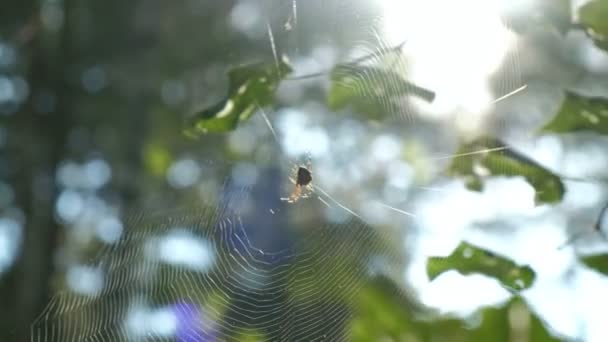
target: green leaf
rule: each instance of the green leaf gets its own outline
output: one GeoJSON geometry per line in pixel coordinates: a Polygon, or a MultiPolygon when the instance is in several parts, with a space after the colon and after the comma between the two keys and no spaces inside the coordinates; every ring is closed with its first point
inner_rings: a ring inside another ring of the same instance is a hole
{"type": "Polygon", "coordinates": [[[235,67],[228,72],[229,84],[228,93],[225,99],[214,105],[198,112],[188,119],[186,124],[185,133],[191,136],[212,132],[225,132],[235,129],[239,122],[247,120],[258,108],[273,104],[275,92],[281,80],[292,71],[286,61],[282,60],[278,64],[272,63],[258,63],[235,67]]]}
{"type": "Polygon", "coordinates": [[[544,323],[540,320],[538,316],[532,314],[530,325],[529,341],[542,342],[553,342],[568,341],[568,339],[564,336],[560,338],[553,336],[546,328],[544,323]]]}
{"type": "Polygon", "coordinates": [[[608,134],[608,99],[597,97],[586,97],[568,91],[565,98],[557,115],[546,125],[541,130],[547,132],[563,133],[581,131],[591,131],[602,134],[608,134]]]}
{"type": "Polygon", "coordinates": [[[586,32],[593,40],[598,47],[608,51],[608,0],[594,0],[587,3],[580,7],[578,14],[580,23],[586,31],[586,32]]]}
{"type": "Polygon", "coordinates": [[[599,254],[601,255],[597,255],[587,256],[583,258],[582,257],[582,262],[587,266],[605,275],[608,275],[608,254],[599,254]]]}
{"type": "MultiPolygon", "coordinates": [[[[515,322],[519,321],[522,325],[527,326],[528,331],[521,336],[526,336],[525,340],[537,342],[551,342],[568,341],[569,339],[565,336],[552,336],[557,332],[549,332],[545,322],[541,320],[538,316],[527,307],[520,297],[516,297],[504,308],[508,310],[508,319],[510,323],[511,332],[517,334],[515,326],[515,322]]],[[[508,340],[512,341],[512,338],[508,340]]]]}
{"type": "Polygon", "coordinates": [[[519,291],[529,288],[532,284],[535,278],[535,272],[528,266],[521,266],[506,258],[495,254],[491,252],[475,246],[466,242],[462,242],[448,257],[430,257],[427,261],[427,274],[432,281],[441,274],[450,270],[454,270],[464,275],[479,273],[498,280],[504,286],[512,290],[519,291]]]}
{"type": "Polygon", "coordinates": [[[564,185],[559,177],[529,158],[512,149],[496,139],[488,137],[483,137],[460,147],[448,170],[448,175],[464,177],[467,187],[472,190],[479,191],[483,189],[484,178],[491,176],[506,176],[510,177],[521,176],[535,189],[535,203],[554,203],[561,200],[565,191],[564,185]]]}
{"type": "Polygon", "coordinates": [[[376,67],[350,64],[336,66],[331,73],[331,84],[327,100],[328,107],[333,110],[340,110],[350,105],[357,112],[368,115],[374,118],[380,118],[384,114],[398,110],[403,95],[412,95],[429,102],[434,100],[435,95],[433,91],[420,87],[403,79],[400,75],[392,71],[376,67]]]}

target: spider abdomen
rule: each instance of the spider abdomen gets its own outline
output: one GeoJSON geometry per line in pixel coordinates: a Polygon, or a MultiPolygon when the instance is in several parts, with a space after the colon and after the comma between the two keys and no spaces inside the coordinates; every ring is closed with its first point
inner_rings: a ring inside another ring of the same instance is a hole
{"type": "Polygon", "coordinates": [[[303,167],[299,167],[297,172],[297,176],[296,185],[302,186],[306,186],[307,185],[312,181],[312,176],[309,170],[303,167]]]}

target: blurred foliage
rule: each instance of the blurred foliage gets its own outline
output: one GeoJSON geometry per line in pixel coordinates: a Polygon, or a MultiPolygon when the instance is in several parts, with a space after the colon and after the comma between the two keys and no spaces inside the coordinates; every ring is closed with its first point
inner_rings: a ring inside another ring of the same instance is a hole
{"type": "Polygon", "coordinates": [[[230,131],[236,128],[239,122],[249,119],[259,108],[273,104],[275,92],[281,80],[292,71],[286,60],[282,59],[273,63],[256,63],[232,68],[228,71],[229,85],[227,98],[208,108],[198,112],[188,120],[185,130],[185,134],[194,136],[201,133],[213,132],[213,133],[230,131]]]}
{"type": "Polygon", "coordinates": [[[495,254],[489,251],[463,241],[448,257],[430,257],[427,261],[427,275],[432,280],[447,271],[454,270],[464,275],[467,275],[476,273],[488,276],[497,280],[508,289],[518,291],[530,288],[535,280],[535,273],[530,267],[518,265],[514,262],[504,257],[495,254]]]}
{"type": "Polygon", "coordinates": [[[432,102],[436,96],[432,90],[425,89],[407,81],[397,72],[376,67],[351,64],[337,65],[331,72],[331,84],[327,99],[328,107],[332,110],[336,111],[350,106],[353,110],[370,118],[378,119],[387,114],[393,113],[398,110],[404,95],[410,95],[418,97],[428,102],[432,102]]]}
{"type": "Polygon", "coordinates": [[[509,24],[515,31],[521,34],[526,34],[528,31],[536,29],[539,27],[555,30],[564,36],[573,26],[572,21],[571,4],[571,0],[531,0],[525,8],[525,13],[516,13],[514,20],[510,20],[509,24]]]}
{"type": "Polygon", "coordinates": [[[347,301],[354,291],[362,286],[363,278],[361,274],[369,261],[376,255],[391,255],[387,251],[387,246],[379,235],[362,222],[357,222],[356,224],[338,225],[331,225],[323,226],[321,230],[310,231],[303,235],[298,249],[309,251],[324,251],[318,255],[300,254],[295,259],[295,264],[304,268],[293,272],[288,285],[287,290],[293,300],[303,302],[310,297],[310,284],[300,278],[304,274],[317,280],[315,291],[318,295],[329,294],[332,299],[347,301]],[[313,269],[308,269],[310,264],[316,265],[313,269]],[[349,234],[342,234],[347,230],[349,234]]]}
{"type": "Polygon", "coordinates": [[[234,340],[236,341],[243,342],[262,342],[267,341],[267,339],[262,333],[255,331],[251,332],[243,332],[236,336],[234,340]]]}
{"type": "Polygon", "coordinates": [[[349,332],[351,340],[357,342],[380,341],[402,341],[406,342],[415,341],[425,342],[430,341],[473,342],[500,341],[509,342],[518,339],[537,342],[552,342],[561,340],[554,337],[543,327],[543,323],[534,314],[530,313],[521,300],[516,298],[500,306],[481,309],[466,321],[423,311],[402,295],[394,285],[384,279],[379,278],[372,281],[362,289],[355,304],[355,315],[350,325],[349,332]]]}
{"type": "Polygon", "coordinates": [[[536,193],[535,197],[536,203],[555,203],[560,201],[563,197],[565,190],[561,178],[529,158],[521,154],[497,139],[489,137],[482,137],[461,146],[457,152],[448,171],[448,175],[464,177],[467,188],[480,192],[483,188],[484,179],[491,176],[524,177],[528,183],[534,187],[536,193]]]}
{"type": "Polygon", "coordinates": [[[169,151],[167,151],[165,147],[159,144],[150,144],[145,147],[143,154],[143,159],[146,169],[150,171],[150,173],[158,177],[165,175],[167,170],[171,163],[171,155],[169,151]]]}
{"type": "Polygon", "coordinates": [[[605,275],[608,275],[608,254],[600,254],[596,255],[586,256],[580,259],[587,266],[605,275]]]}
{"type": "Polygon", "coordinates": [[[571,9],[571,4],[570,0],[541,0],[539,5],[538,12],[544,18],[552,25],[562,34],[564,34],[572,27],[571,16],[572,16],[571,9]]]}
{"type": "Polygon", "coordinates": [[[566,92],[565,98],[556,116],[541,129],[545,132],[566,133],[581,131],[592,131],[601,134],[608,134],[608,99],[601,97],[587,97],[570,92],[566,92]]]}
{"type": "Polygon", "coordinates": [[[587,33],[592,39],[598,47],[608,51],[608,0],[593,0],[584,4],[579,10],[579,22],[585,28],[587,33]]]}

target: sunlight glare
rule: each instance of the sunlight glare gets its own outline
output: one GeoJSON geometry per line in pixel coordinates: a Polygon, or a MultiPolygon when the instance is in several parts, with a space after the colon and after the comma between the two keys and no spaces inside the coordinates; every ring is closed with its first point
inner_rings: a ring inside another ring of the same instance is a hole
{"type": "Polygon", "coordinates": [[[429,114],[438,119],[458,111],[465,112],[457,117],[457,124],[473,127],[462,127],[475,129],[483,114],[492,106],[493,97],[488,86],[488,78],[500,67],[504,57],[514,42],[514,35],[504,26],[499,15],[499,4],[494,1],[478,0],[449,1],[445,0],[379,0],[383,13],[383,38],[390,47],[405,41],[404,53],[408,59],[408,78],[421,85],[435,91],[438,95],[431,105],[420,104],[429,114]]]}
{"type": "Polygon", "coordinates": [[[479,305],[497,305],[504,302],[509,299],[510,295],[508,291],[501,287],[496,280],[478,274],[466,276],[463,276],[455,271],[449,271],[440,276],[423,288],[420,294],[420,298],[423,303],[428,306],[438,308],[440,312],[444,314],[449,313],[465,316],[471,315],[478,309],[479,305]],[[471,300],[474,296],[475,300],[471,300]]]}

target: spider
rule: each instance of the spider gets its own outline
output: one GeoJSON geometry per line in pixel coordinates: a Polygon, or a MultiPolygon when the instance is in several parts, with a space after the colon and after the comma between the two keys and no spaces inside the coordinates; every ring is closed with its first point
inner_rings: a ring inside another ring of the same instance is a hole
{"type": "Polygon", "coordinates": [[[312,178],[312,166],[311,161],[309,156],[305,164],[298,165],[293,168],[291,177],[289,179],[295,186],[294,191],[288,197],[280,199],[289,203],[293,203],[297,202],[300,198],[309,198],[313,191],[312,178]]]}

